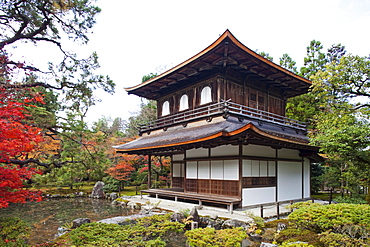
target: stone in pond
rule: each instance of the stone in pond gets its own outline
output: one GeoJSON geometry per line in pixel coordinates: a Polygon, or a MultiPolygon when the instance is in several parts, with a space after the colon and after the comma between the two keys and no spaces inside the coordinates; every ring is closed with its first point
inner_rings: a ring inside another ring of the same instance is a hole
{"type": "Polygon", "coordinates": [[[82,225],[83,224],[90,223],[90,219],[86,218],[80,218],[73,220],[72,225],[73,223],[72,228],[73,229],[74,229],[82,225]]]}
{"type": "Polygon", "coordinates": [[[92,191],[91,197],[94,198],[105,198],[105,195],[103,190],[104,184],[104,182],[100,181],[98,181],[94,186],[93,190],[92,191]]]}

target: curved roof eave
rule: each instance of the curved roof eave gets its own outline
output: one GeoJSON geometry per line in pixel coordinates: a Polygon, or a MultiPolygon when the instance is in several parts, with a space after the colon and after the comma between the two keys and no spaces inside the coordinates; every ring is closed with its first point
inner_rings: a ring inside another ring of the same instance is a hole
{"type": "Polygon", "coordinates": [[[172,68],[153,78],[135,86],[131,87],[123,88],[129,93],[134,90],[145,86],[170,74],[175,71],[181,68],[194,61],[200,57],[204,55],[214,48],[227,38],[233,41],[235,45],[236,45],[241,49],[261,61],[262,61],[272,67],[279,70],[284,73],[304,82],[312,85],[311,81],[296,74],[286,69],[263,57],[250,49],[244,45],[227,29],[216,41],[206,48],[197,54],[187,60],[172,68]]]}
{"type": "Polygon", "coordinates": [[[198,139],[194,139],[192,140],[166,144],[153,146],[149,146],[136,148],[121,149],[119,148],[125,144],[113,147],[117,150],[115,151],[120,153],[140,151],[158,149],[171,147],[175,146],[179,146],[198,143],[206,141],[210,141],[222,136],[225,137],[229,137],[237,135],[249,130],[250,130],[266,138],[298,145],[312,147],[311,145],[297,141],[287,139],[269,134],[259,129],[254,124],[250,123],[243,127],[230,132],[221,131],[212,135],[198,139]]]}

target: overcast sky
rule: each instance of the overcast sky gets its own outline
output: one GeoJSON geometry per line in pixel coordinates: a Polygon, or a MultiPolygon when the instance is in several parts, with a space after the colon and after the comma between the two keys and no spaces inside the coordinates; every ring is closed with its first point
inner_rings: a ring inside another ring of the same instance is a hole
{"type": "Polygon", "coordinates": [[[251,49],[269,53],[277,64],[283,53],[288,53],[297,63],[298,67],[303,66],[303,59],[306,54],[306,48],[313,39],[321,41],[325,50],[333,44],[341,43],[346,46],[347,53],[365,56],[370,54],[370,0],[313,0],[309,1],[289,0],[238,0],[219,1],[193,0],[181,1],[143,0],[139,1],[117,0],[98,0],[97,5],[102,8],[88,46],[80,50],[87,53],[94,51],[98,53],[101,66],[99,73],[109,75],[116,84],[116,92],[114,96],[103,93],[98,94],[102,101],[91,109],[88,115],[89,122],[96,120],[103,115],[112,118],[119,117],[126,119],[139,108],[140,98],[126,93],[123,88],[139,84],[144,74],[163,72],[164,67],[168,69],[186,60],[201,51],[212,43],[228,28],[238,40],[251,49]]]}

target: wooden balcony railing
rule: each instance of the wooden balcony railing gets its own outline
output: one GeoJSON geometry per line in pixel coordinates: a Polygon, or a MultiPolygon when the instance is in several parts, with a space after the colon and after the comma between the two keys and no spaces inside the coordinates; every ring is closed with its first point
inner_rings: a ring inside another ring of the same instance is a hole
{"type": "Polygon", "coordinates": [[[229,101],[221,100],[221,102],[216,103],[196,108],[197,109],[188,110],[174,114],[169,115],[147,123],[140,125],[139,128],[140,133],[144,133],[148,131],[152,131],[156,129],[170,127],[168,126],[183,124],[194,121],[199,119],[210,118],[222,115],[226,117],[230,115],[235,116],[241,119],[250,119],[265,122],[273,123],[279,125],[283,127],[288,127],[300,130],[306,131],[306,124],[303,122],[289,118],[276,114],[261,110],[242,105],[229,101]]]}

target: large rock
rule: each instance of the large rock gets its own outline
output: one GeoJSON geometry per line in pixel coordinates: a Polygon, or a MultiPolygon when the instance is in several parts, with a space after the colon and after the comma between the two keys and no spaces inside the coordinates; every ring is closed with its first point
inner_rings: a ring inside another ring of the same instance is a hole
{"type": "Polygon", "coordinates": [[[190,216],[192,216],[191,220],[195,222],[199,222],[200,219],[199,216],[197,209],[194,207],[193,207],[190,213],[190,216]]]}
{"type": "Polygon", "coordinates": [[[238,220],[232,219],[228,220],[227,220],[223,223],[222,228],[225,229],[229,228],[242,227],[246,230],[248,230],[249,226],[244,222],[238,220]]]}
{"type": "Polygon", "coordinates": [[[278,245],[269,243],[261,242],[261,243],[260,247],[278,247],[278,245]]]}
{"type": "Polygon", "coordinates": [[[127,203],[127,207],[133,209],[141,209],[141,204],[136,202],[131,201],[127,203]]]}
{"type": "Polygon", "coordinates": [[[105,195],[103,190],[104,184],[105,186],[104,182],[100,181],[98,181],[94,186],[94,187],[92,191],[91,197],[94,198],[105,198],[105,195]]]}
{"type": "Polygon", "coordinates": [[[210,219],[207,226],[209,228],[214,228],[216,230],[220,230],[222,229],[223,221],[220,219],[214,220],[210,219]]]}
{"type": "Polygon", "coordinates": [[[178,222],[182,223],[185,217],[184,216],[182,213],[173,213],[170,218],[171,222],[178,222]]]}
{"type": "Polygon", "coordinates": [[[72,228],[73,229],[74,229],[82,225],[83,224],[90,223],[90,219],[86,218],[80,218],[73,220],[72,225],[73,223],[72,228]]]}
{"type": "Polygon", "coordinates": [[[118,197],[117,193],[114,192],[110,194],[110,200],[112,200],[112,201],[117,199],[118,197]]]}

